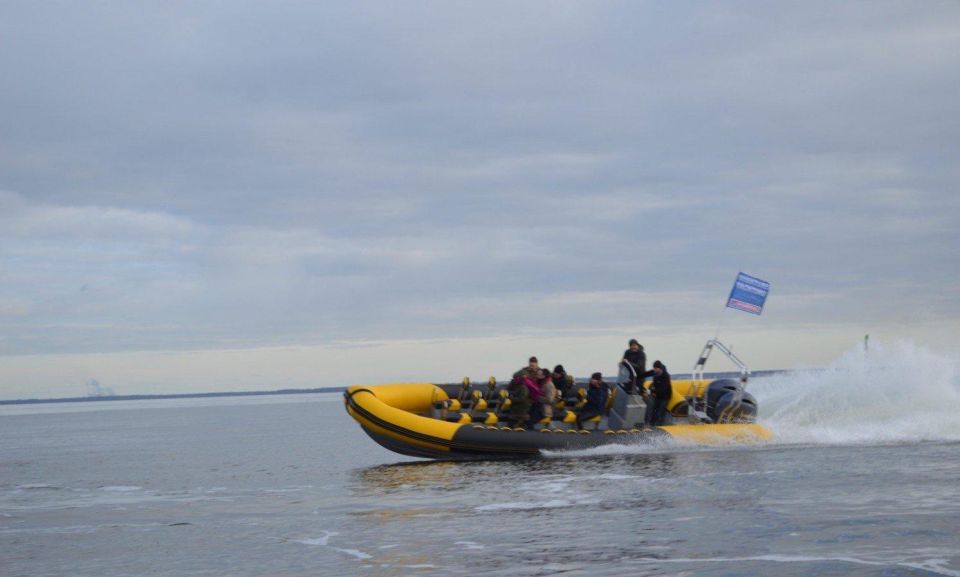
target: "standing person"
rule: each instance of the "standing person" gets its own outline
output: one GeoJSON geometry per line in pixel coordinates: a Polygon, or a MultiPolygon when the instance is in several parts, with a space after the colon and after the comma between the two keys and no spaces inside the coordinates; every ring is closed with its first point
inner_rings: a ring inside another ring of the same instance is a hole
{"type": "Polygon", "coordinates": [[[508,425],[512,427],[517,427],[527,421],[531,403],[530,404],[529,390],[525,381],[530,380],[526,377],[519,376],[512,379],[507,389],[511,403],[508,415],[508,425]]]}
{"type": "Polygon", "coordinates": [[[535,379],[527,376],[520,377],[528,391],[528,396],[530,405],[528,418],[527,420],[530,427],[537,423],[543,417],[542,408],[542,393],[540,381],[541,373],[539,370],[535,379]]]}
{"type": "Polygon", "coordinates": [[[630,365],[633,369],[635,377],[628,388],[627,392],[631,394],[635,392],[643,393],[643,384],[645,380],[646,366],[646,357],[643,346],[635,339],[629,339],[628,348],[624,353],[621,362],[630,365]]]}
{"type": "Polygon", "coordinates": [[[540,371],[541,371],[537,357],[533,356],[529,358],[528,365],[515,372],[512,377],[516,378],[521,376],[525,376],[535,380],[540,378],[540,371]]]}
{"type": "Polygon", "coordinates": [[[670,376],[665,366],[660,360],[656,360],[653,364],[653,369],[643,376],[653,376],[652,384],[650,388],[653,399],[651,409],[647,411],[644,427],[645,429],[664,424],[664,420],[666,415],[667,406],[672,395],[672,386],[670,376]]]}
{"type": "Polygon", "coordinates": [[[578,412],[576,422],[578,429],[582,429],[583,421],[603,414],[605,409],[609,393],[608,385],[603,381],[601,372],[595,372],[591,377],[587,394],[587,402],[582,409],[578,412]]]}
{"type": "Polygon", "coordinates": [[[541,371],[542,378],[540,385],[541,399],[540,397],[541,411],[541,418],[548,418],[552,419],[553,415],[553,406],[557,397],[557,389],[554,383],[552,374],[545,369],[541,371]]]}

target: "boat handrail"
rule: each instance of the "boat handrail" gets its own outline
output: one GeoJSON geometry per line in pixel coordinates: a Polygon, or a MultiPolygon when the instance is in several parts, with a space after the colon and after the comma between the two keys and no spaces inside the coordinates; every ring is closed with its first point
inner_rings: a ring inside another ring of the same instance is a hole
{"type": "Polygon", "coordinates": [[[697,402],[698,394],[704,385],[704,373],[705,365],[713,349],[718,349],[740,369],[741,390],[745,388],[751,372],[747,365],[734,354],[731,349],[726,346],[715,337],[707,341],[693,369],[692,380],[688,402],[691,420],[697,420],[701,422],[708,419],[706,412],[706,391],[703,391],[702,400],[699,407],[697,402]]]}

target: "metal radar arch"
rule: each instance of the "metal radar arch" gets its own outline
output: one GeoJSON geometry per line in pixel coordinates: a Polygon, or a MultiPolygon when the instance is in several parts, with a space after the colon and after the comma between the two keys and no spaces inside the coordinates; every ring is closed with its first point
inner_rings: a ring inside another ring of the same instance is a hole
{"type": "Polygon", "coordinates": [[[707,413],[707,399],[706,388],[708,384],[704,379],[704,372],[705,366],[712,352],[715,348],[722,353],[739,368],[740,372],[741,391],[738,396],[742,395],[742,391],[745,387],[751,373],[749,367],[726,346],[715,337],[707,341],[693,369],[691,385],[687,397],[689,409],[688,418],[695,422],[707,422],[711,420],[707,413]]]}

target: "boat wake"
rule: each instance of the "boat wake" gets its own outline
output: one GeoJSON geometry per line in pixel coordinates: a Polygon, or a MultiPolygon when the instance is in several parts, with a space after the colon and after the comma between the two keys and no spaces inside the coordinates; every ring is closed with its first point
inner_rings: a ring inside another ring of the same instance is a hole
{"type": "Polygon", "coordinates": [[[773,431],[781,444],[861,444],[929,441],[960,441],[960,360],[940,355],[908,341],[872,345],[868,353],[859,347],[844,354],[825,369],[795,371],[756,379],[750,382],[749,390],[757,399],[761,410],[759,421],[773,431]]]}
{"type": "MultiPolygon", "coordinates": [[[[925,442],[960,442],[960,359],[940,355],[907,340],[891,343],[872,344],[868,354],[860,346],[845,353],[824,369],[798,370],[751,379],[747,390],[757,398],[760,411],[758,422],[771,430],[775,436],[774,445],[860,445],[925,442]]],[[[556,457],[670,453],[678,451],[715,451],[717,447],[700,447],[672,439],[655,445],[610,445],[581,450],[544,452],[547,457],[556,457]]],[[[742,451],[743,445],[729,445],[742,451]]]]}

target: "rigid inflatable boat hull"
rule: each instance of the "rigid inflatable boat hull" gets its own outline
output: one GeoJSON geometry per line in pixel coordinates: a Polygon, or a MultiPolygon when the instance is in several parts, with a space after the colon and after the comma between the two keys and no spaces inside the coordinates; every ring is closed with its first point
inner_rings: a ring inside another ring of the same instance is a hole
{"type": "Polygon", "coordinates": [[[683,443],[717,445],[763,442],[772,436],[763,426],[752,423],[722,424],[681,424],[658,427],[651,431],[627,430],[586,431],[564,430],[519,430],[500,425],[484,425],[476,423],[453,423],[416,414],[428,411],[433,404],[448,398],[446,392],[438,386],[426,383],[369,386],[352,386],[343,394],[347,411],[373,440],[391,451],[415,457],[454,460],[505,458],[527,458],[540,456],[542,451],[582,450],[609,444],[664,444],[675,440],[683,443]]]}

